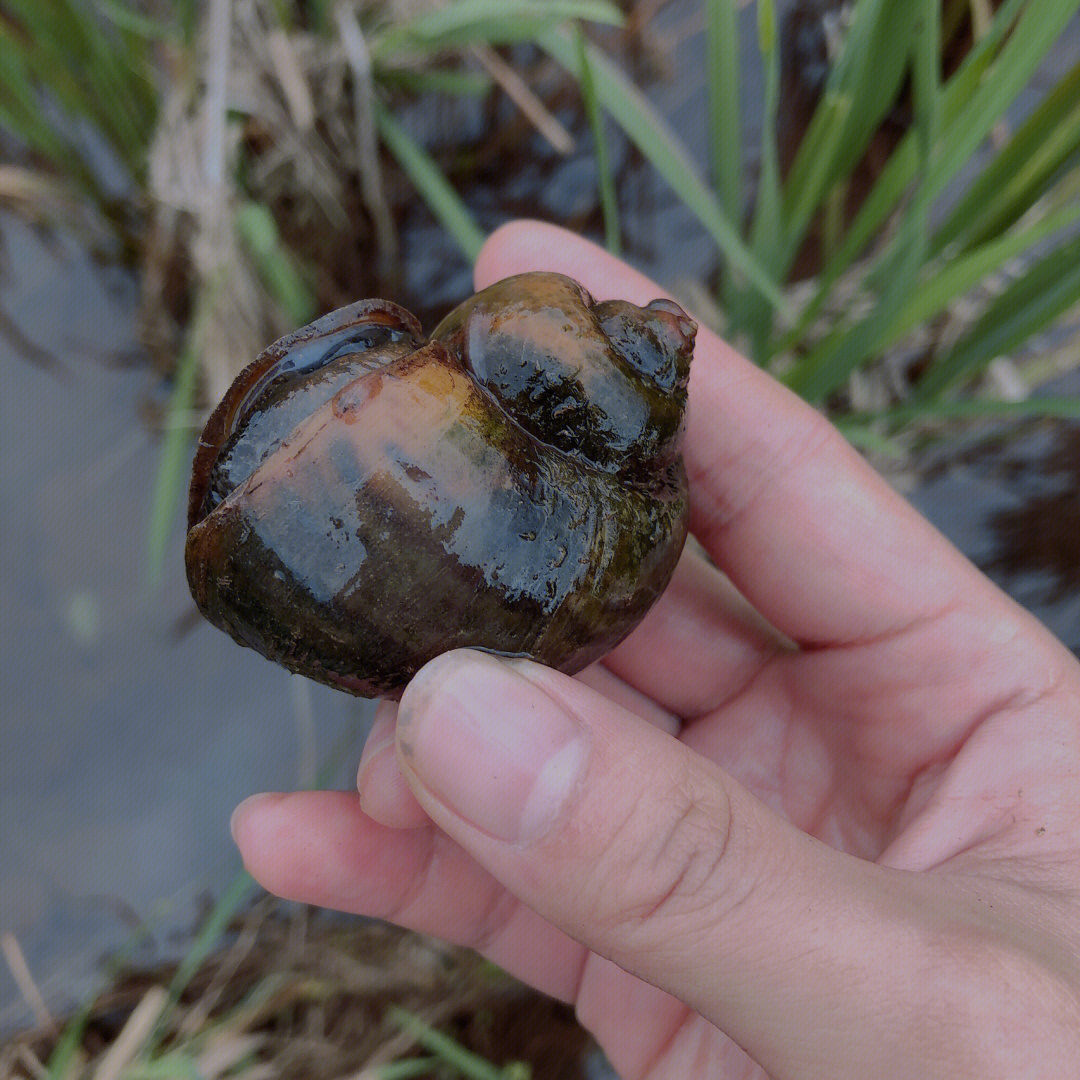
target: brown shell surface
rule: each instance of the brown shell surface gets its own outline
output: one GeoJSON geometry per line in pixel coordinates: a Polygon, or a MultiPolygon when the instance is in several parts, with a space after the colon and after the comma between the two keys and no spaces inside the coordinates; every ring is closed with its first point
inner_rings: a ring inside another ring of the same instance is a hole
{"type": "Polygon", "coordinates": [[[532,658],[571,674],[601,657],[632,630],[667,585],[686,538],[687,488],[679,450],[695,324],[674,304],[663,299],[643,308],[617,301],[596,304],[580,285],[559,275],[538,273],[507,279],[471,297],[444,320],[426,343],[409,313],[383,301],[365,301],[333,313],[271,346],[240,375],[204,429],[192,473],[186,560],[189,583],[200,612],[235,639],[293,671],[363,696],[395,696],[424,662],[460,646],[532,658]]]}

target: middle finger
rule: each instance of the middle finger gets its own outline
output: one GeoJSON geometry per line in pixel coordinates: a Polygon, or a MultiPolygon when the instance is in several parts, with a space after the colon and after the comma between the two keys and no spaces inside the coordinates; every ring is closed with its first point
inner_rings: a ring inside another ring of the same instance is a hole
{"type": "Polygon", "coordinates": [[[718,708],[738,695],[772,658],[789,646],[749,605],[727,578],[694,547],[686,548],[669,586],[638,627],[602,662],[624,681],[664,708],[687,720],[718,708]]]}

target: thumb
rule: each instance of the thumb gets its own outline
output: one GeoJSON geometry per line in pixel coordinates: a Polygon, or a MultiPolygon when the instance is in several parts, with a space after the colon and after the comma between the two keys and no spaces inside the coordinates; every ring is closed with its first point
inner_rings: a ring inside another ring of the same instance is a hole
{"type": "Polygon", "coordinates": [[[578,682],[536,664],[461,650],[439,658],[422,669],[401,697],[397,751],[405,776],[429,816],[523,902],[594,951],[681,999],[729,1034],[771,1073],[830,1076],[839,1058],[871,1075],[889,1041],[912,1034],[899,1003],[920,1000],[910,917],[927,890],[918,877],[874,866],[815,841],[771,811],[719,768],[655,727],[578,682]]]}

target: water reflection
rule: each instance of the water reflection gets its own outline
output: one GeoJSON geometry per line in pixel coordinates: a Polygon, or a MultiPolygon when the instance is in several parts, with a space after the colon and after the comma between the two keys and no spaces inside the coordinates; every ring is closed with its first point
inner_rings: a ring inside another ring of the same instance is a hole
{"type": "MultiPolygon", "coordinates": [[[[1067,646],[1080,656],[1080,421],[1056,421],[999,423],[991,433],[955,440],[932,453],[923,483],[911,497],[914,503],[999,585],[1042,620],[1067,646]]],[[[1060,379],[1047,391],[1064,395],[1080,395],[1080,372],[1060,379]]]]}
{"type": "Polygon", "coordinates": [[[1031,575],[1031,601],[1042,607],[1057,607],[1080,595],[1080,424],[1061,434],[1042,461],[1042,470],[1035,487],[1020,505],[996,511],[990,516],[990,525],[997,538],[1000,552],[985,567],[991,574],[1013,581],[1031,575]]]}
{"type": "MultiPolygon", "coordinates": [[[[18,335],[0,335],[0,359],[5,375],[0,491],[5,509],[0,551],[3,579],[1,668],[5,690],[0,761],[0,930],[14,933],[49,1003],[68,1002],[93,979],[101,954],[127,938],[133,926],[145,919],[158,927],[142,958],[168,953],[169,935],[189,928],[198,915],[197,897],[229,878],[237,865],[226,823],[233,804],[254,790],[310,783],[315,768],[352,731],[338,777],[348,784],[362,741],[363,723],[355,701],[296,680],[202,622],[177,634],[191,606],[182,571],[179,505],[162,589],[152,597],[145,586],[147,506],[158,461],[158,440],[138,415],[159,387],[152,371],[124,363],[136,351],[134,285],[125,277],[104,273],[63,237],[44,238],[10,217],[0,230],[11,275],[4,282],[3,305],[12,324],[62,367],[29,363],[17,353],[18,335]]],[[[5,966],[0,964],[0,1031],[30,1019],[5,966]]]]}

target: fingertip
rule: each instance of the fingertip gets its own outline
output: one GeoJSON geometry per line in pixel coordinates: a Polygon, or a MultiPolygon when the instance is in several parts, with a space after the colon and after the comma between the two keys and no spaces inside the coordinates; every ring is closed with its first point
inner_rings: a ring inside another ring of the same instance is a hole
{"type": "Polygon", "coordinates": [[[365,765],[358,778],[358,786],[360,807],[364,814],[379,824],[392,829],[415,829],[430,824],[430,819],[410,789],[398,763],[395,745],[391,743],[384,748],[365,765]]]}
{"type": "Polygon", "coordinates": [[[543,266],[529,266],[529,262],[539,254],[551,239],[550,233],[564,233],[561,229],[537,220],[521,219],[505,223],[494,230],[486,239],[476,259],[474,270],[474,282],[477,290],[485,288],[496,281],[528,269],[543,269],[543,266]]]}
{"type": "Polygon", "coordinates": [[[643,306],[665,294],[653,281],[598,245],[566,229],[541,221],[524,219],[510,222],[496,229],[487,240],[476,261],[475,283],[478,290],[506,277],[529,271],[545,271],[564,274],[580,282],[596,300],[621,299],[643,306]]]}
{"type": "Polygon", "coordinates": [[[259,819],[262,818],[281,802],[284,796],[278,793],[258,793],[246,798],[233,810],[230,820],[230,831],[234,841],[243,853],[244,849],[251,846],[253,835],[259,826],[259,819]]]}

